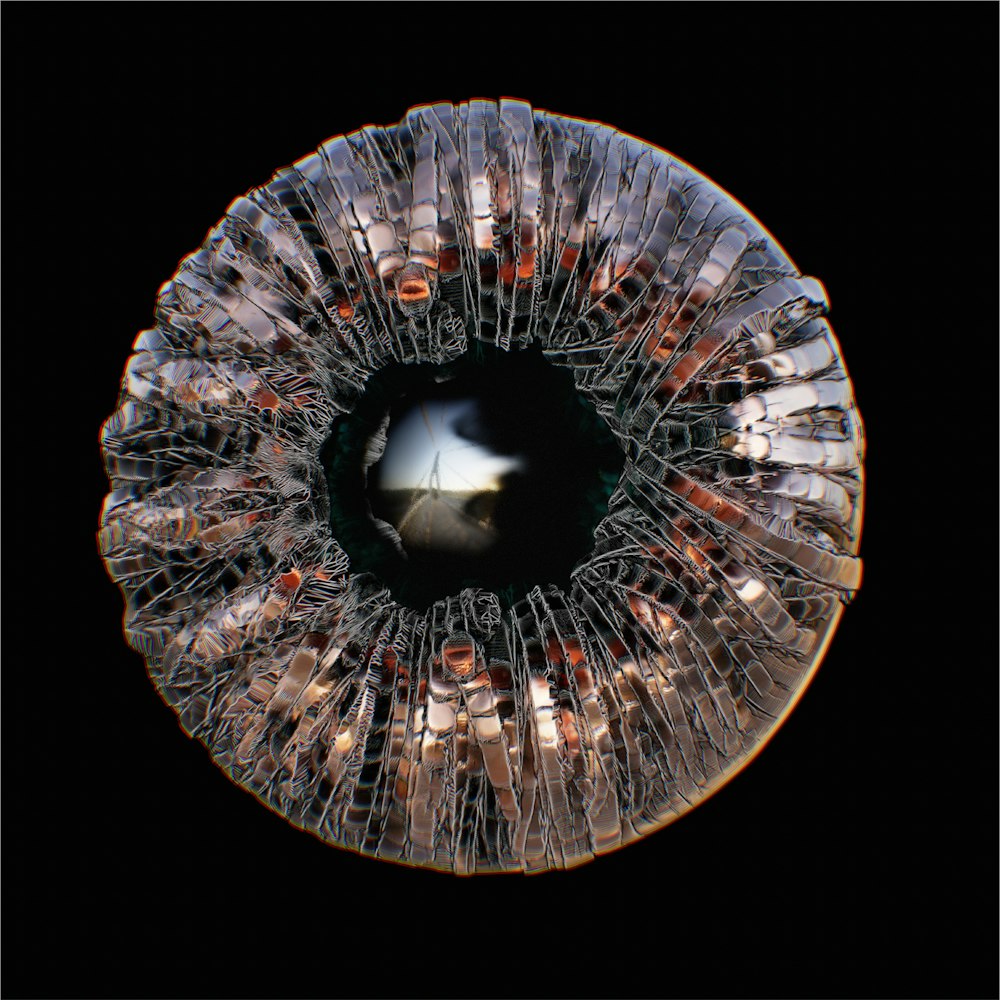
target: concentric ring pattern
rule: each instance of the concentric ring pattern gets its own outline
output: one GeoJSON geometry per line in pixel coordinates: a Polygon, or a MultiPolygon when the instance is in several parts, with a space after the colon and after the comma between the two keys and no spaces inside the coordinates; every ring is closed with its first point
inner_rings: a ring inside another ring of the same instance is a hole
{"type": "Polygon", "coordinates": [[[227,773],[291,822],[334,844],[385,859],[465,873],[570,867],[623,845],[675,819],[730,777],[769,736],[809,679],[859,578],[863,431],[819,282],[799,275],[772,237],[733,199],[669,154],[607,127],[536,111],[516,100],[416,107],[400,124],[336,137],[230,206],[225,217],[159,292],[155,327],[138,335],[118,407],[102,431],[110,487],[98,536],[106,565],[126,595],[126,638],[143,656],[161,694],[227,773]],[[330,530],[328,491],[318,456],[336,417],[352,410],[369,377],[389,362],[447,362],[477,338],[509,351],[538,342],[551,363],[571,368],[577,387],[609,424],[626,457],[625,472],[567,591],[546,580],[508,611],[491,592],[464,590],[419,613],[397,604],[377,579],[355,573],[330,530]]]}

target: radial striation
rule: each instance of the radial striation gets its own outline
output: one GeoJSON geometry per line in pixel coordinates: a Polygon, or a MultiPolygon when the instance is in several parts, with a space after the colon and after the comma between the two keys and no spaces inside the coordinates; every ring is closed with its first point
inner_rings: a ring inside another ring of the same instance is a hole
{"type": "Polygon", "coordinates": [[[670,823],[729,778],[770,735],[811,675],[859,578],[863,433],[820,283],[800,275],[768,233],[724,192],[667,153],[607,127],[539,112],[516,100],[414,108],[399,125],[338,136],[240,199],[158,294],[155,327],[140,334],[126,369],[119,407],[102,431],[110,487],[98,535],[106,566],[126,596],[126,634],[186,731],[204,742],[221,768],[289,821],[333,844],[388,860],[464,873],[564,869],[670,823]],[[396,602],[376,578],[354,572],[332,532],[321,452],[336,416],[351,412],[371,375],[389,363],[445,363],[462,355],[475,338],[511,351],[537,343],[606,421],[625,456],[625,471],[567,590],[544,581],[508,611],[493,593],[466,589],[418,613],[396,602]]]}

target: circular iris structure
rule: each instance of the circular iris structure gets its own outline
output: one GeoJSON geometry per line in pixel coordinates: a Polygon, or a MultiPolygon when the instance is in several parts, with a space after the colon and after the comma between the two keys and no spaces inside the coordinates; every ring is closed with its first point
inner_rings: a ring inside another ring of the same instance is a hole
{"type": "Polygon", "coordinates": [[[126,594],[126,634],[166,701],[230,776],[291,822],[331,843],[379,858],[462,873],[569,868],[666,825],[724,783],[771,735],[811,677],[860,578],[863,431],[820,283],[799,274],[772,237],[734,200],[670,154],[604,126],[535,111],[517,100],[417,107],[398,125],[338,136],[237,201],[159,293],[155,327],[140,334],[102,444],[111,487],[98,536],[107,568],[126,594]]]}

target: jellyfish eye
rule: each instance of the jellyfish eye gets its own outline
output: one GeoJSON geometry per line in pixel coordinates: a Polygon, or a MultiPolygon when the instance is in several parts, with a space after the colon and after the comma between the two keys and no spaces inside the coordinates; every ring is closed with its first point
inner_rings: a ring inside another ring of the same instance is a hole
{"type": "Polygon", "coordinates": [[[465,874],[570,868],[669,824],[723,784],[768,740],[810,680],[859,581],[864,435],[821,283],[800,274],[771,236],[728,195],[668,153],[596,123],[563,118],[508,100],[416,107],[397,125],[338,136],[239,199],[160,291],[154,328],[141,332],[101,443],[111,485],[98,536],[106,567],[126,595],[125,631],[163,697],[229,775],[273,810],[331,844],[381,859],[465,874]]]}

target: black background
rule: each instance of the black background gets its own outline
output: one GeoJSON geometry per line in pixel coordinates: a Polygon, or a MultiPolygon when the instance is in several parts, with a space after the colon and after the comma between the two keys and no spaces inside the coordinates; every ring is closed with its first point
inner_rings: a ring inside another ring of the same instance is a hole
{"type": "Polygon", "coordinates": [[[5,5],[4,44],[4,698],[5,996],[996,996],[996,659],[991,607],[994,443],[974,400],[992,396],[996,314],[995,5],[723,5],[5,5]],[[94,536],[105,486],[97,430],[113,407],[133,336],[151,323],[155,291],[236,197],[335,133],[397,121],[412,104],[507,95],[565,114],[601,120],[672,150],[745,203],[781,241],[802,270],[825,281],[868,437],[865,580],[808,695],[759,759],[719,794],[669,829],[572,873],[465,880],[363,860],[297,833],[231,784],[183,734],[120,636],[121,598],[99,564],[94,536]]]}

